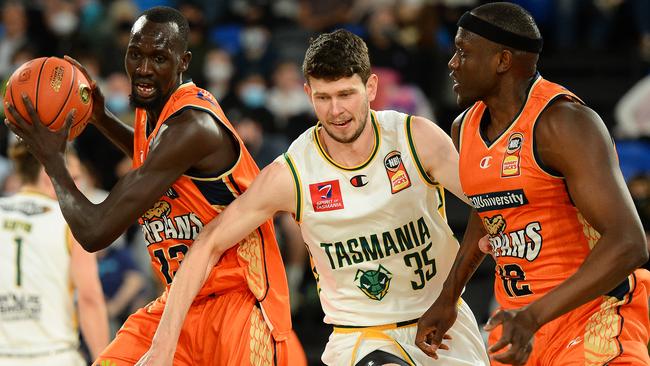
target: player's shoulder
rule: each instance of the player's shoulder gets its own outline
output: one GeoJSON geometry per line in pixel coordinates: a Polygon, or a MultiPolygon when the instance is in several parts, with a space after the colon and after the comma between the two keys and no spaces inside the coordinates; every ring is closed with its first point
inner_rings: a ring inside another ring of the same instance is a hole
{"type": "Polygon", "coordinates": [[[286,152],[293,157],[297,157],[307,152],[307,150],[312,148],[315,140],[315,133],[317,133],[316,125],[310,127],[302,133],[292,142],[286,152]]]}
{"type": "Polygon", "coordinates": [[[536,125],[536,136],[554,136],[558,137],[567,136],[580,136],[591,132],[602,131],[605,126],[603,121],[595,111],[584,104],[568,98],[562,98],[550,104],[540,115],[539,120],[536,125]]]}

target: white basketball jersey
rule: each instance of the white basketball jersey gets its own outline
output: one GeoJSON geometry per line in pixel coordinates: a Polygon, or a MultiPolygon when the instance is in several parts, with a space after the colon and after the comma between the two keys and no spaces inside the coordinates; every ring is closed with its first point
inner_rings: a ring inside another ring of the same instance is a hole
{"type": "Polygon", "coordinates": [[[438,296],[458,250],[458,244],[446,222],[443,189],[432,177],[427,176],[417,157],[411,134],[411,117],[394,111],[371,112],[372,126],[375,136],[375,146],[368,160],[357,167],[342,167],[332,160],[321,146],[318,136],[319,124],[305,132],[292,144],[284,158],[292,172],[297,188],[296,220],[300,223],[303,237],[308,246],[326,323],[356,326],[371,326],[411,320],[420,317],[438,296]]]}
{"type": "Polygon", "coordinates": [[[78,334],[75,323],[73,291],[70,274],[70,232],[56,201],[38,193],[22,192],[10,197],[0,199],[0,244],[4,248],[0,257],[0,356],[18,354],[34,354],[78,347],[78,334]]]}

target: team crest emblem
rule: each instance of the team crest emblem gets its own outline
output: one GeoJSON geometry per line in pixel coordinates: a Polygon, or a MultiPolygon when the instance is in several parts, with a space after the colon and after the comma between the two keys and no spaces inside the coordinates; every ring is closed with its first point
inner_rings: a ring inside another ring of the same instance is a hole
{"type": "Polygon", "coordinates": [[[339,182],[338,180],[334,180],[330,181],[322,182],[309,185],[309,188],[312,201],[312,205],[315,212],[319,212],[337,210],[344,208],[339,182]]]}
{"type": "Polygon", "coordinates": [[[505,232],[506,222],[502,215],[499,214],[493,217],[484,217],[483,220],[486,230],[491,237],[493,237],[505,232]]]}
{"type": "Polygon", "coordinates": [[[384,159],[384,163],[386,170],[391,186],[391,190],[392,194],[397,193],[411,186],[411,182],[408,174],[405,168],[399,151],[392,151],[388,153],[384,159]]]}
{"type": "Polygon", "coordinates": [[[357,272],[355,278],[355,283],[362,292],[371,299],[380,301],[387,293],[389,289],[391,279],[393,274],[381,265],[375,270],[362,271],[360,268],[357,272]]]}
{"type": "Polygon", "coordinates": [[[501,178],[520,176],[520,152],[523,144],[524,138],[523,133],[515,132],[509,136],[508,143],[506,149],[506,153],[503,160],[502,166],[501,178]]]}

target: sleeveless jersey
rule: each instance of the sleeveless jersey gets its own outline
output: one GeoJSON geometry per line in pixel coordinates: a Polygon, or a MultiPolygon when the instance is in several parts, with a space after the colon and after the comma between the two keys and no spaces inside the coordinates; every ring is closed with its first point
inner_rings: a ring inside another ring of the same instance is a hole
{"type": "MultiPolygon", "coordinates": [[[[195,109],[209,114],[235,137],[239,145],[239,157],[234,166],[228,171],[218,176],[206,176],[189,171],[174,182],[164,195],[139,219],[148,248],[154,270],[167,285],[166,294],[183,258],[203,227],[248,187],[260,171],[216,101],[210,93],[189,82],[181,85],[170,97],[148,135],[146,110],[136,109],[134,132],[134,168],[140,167],[146,160],[150,147],[157,143],[157,135],[170,118],[188,109],[195,109]]],[[[279,250],[271,221],[267,221],[245,239],[223,254],[199,292],[198,297],[247,287],[260,302],[276,340],[281,340],[291,328],[287,283],[279,250]]]]}
{"type": "Polygon", "coordinates": [[[367,161],[357,167],[343,167],[332,160],[324,150],[318,136],[320,123],[305,132],[290,146],[285,158],[293,174],[297,193],[296,219],[300,224],[303,237],[308,247],[323,309],[326,323],[355,326],[373,326],[410,320],[420,317],[438,296],[458,250],[458,244],[446,222],[443,189],[433,178],[428,176],[419,161],[411,134],[411,117],[394,111],[371,112],[372,129],[375,136],[374,149],[367,161]]]}
{"type": "Polygon", "coordinates": [[[73,297],[73,289],[70,274],[70,256],[71,234],[56,200],[35,192],[23,191],[13,196],[0,199],[0,241],[3,246],[3,254],[0,258],[0,358],[4,355],[32,355],[78,348],[78,335],[73,297]]]}
{"type": "Polygon", "coordinates": [[[481,132],[481,124],[489,121],[489,113],[484,103],[478,102],[468,109],[462,118],[460,132],[460,177],[463,189],[478,212],[489,235],[496,259],[495,295],[501,306],[506,309],[521,307],[539,298],[575,273],[599,238],[599,234],[586,222],[569,197],[563,177],[542,164],[537,157],[534,142],[535,125],[543,111],[558,98],[566,98],[582,103],[574,94],[561,86],[550,82],[538,75],[529,89],[525,104],[511,126],[490,144],[481,132]]]}

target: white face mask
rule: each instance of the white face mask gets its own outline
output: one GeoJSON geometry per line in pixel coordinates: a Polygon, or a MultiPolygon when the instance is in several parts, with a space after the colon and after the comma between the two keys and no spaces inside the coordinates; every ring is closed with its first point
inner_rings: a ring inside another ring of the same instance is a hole
{"type": "Polygon", "coordinates": [[[249,51],[256,51],[265,50],[267,43],[267,35],[262,29],[254,28],[243,30],[241,37],[241,41],[243,48],[249,51]]]}
{"type": "Polygon", "coordinates": [[[216,62],[211,63],[206,63],[204,69],[204,74],[208,81],[215,83],[222,82],[230,80],[233,74],[233,67],[230,63],[216,62]]]}
{"type": "Polygon", "coordinates": [[[52,31],[56,34],[61,36],[65,36],[70,34],[76,29],[79,22],[78,16],[72,12],[68,11],[59,11],[51,16],[50,20],[49,25],[52,31]]]}

